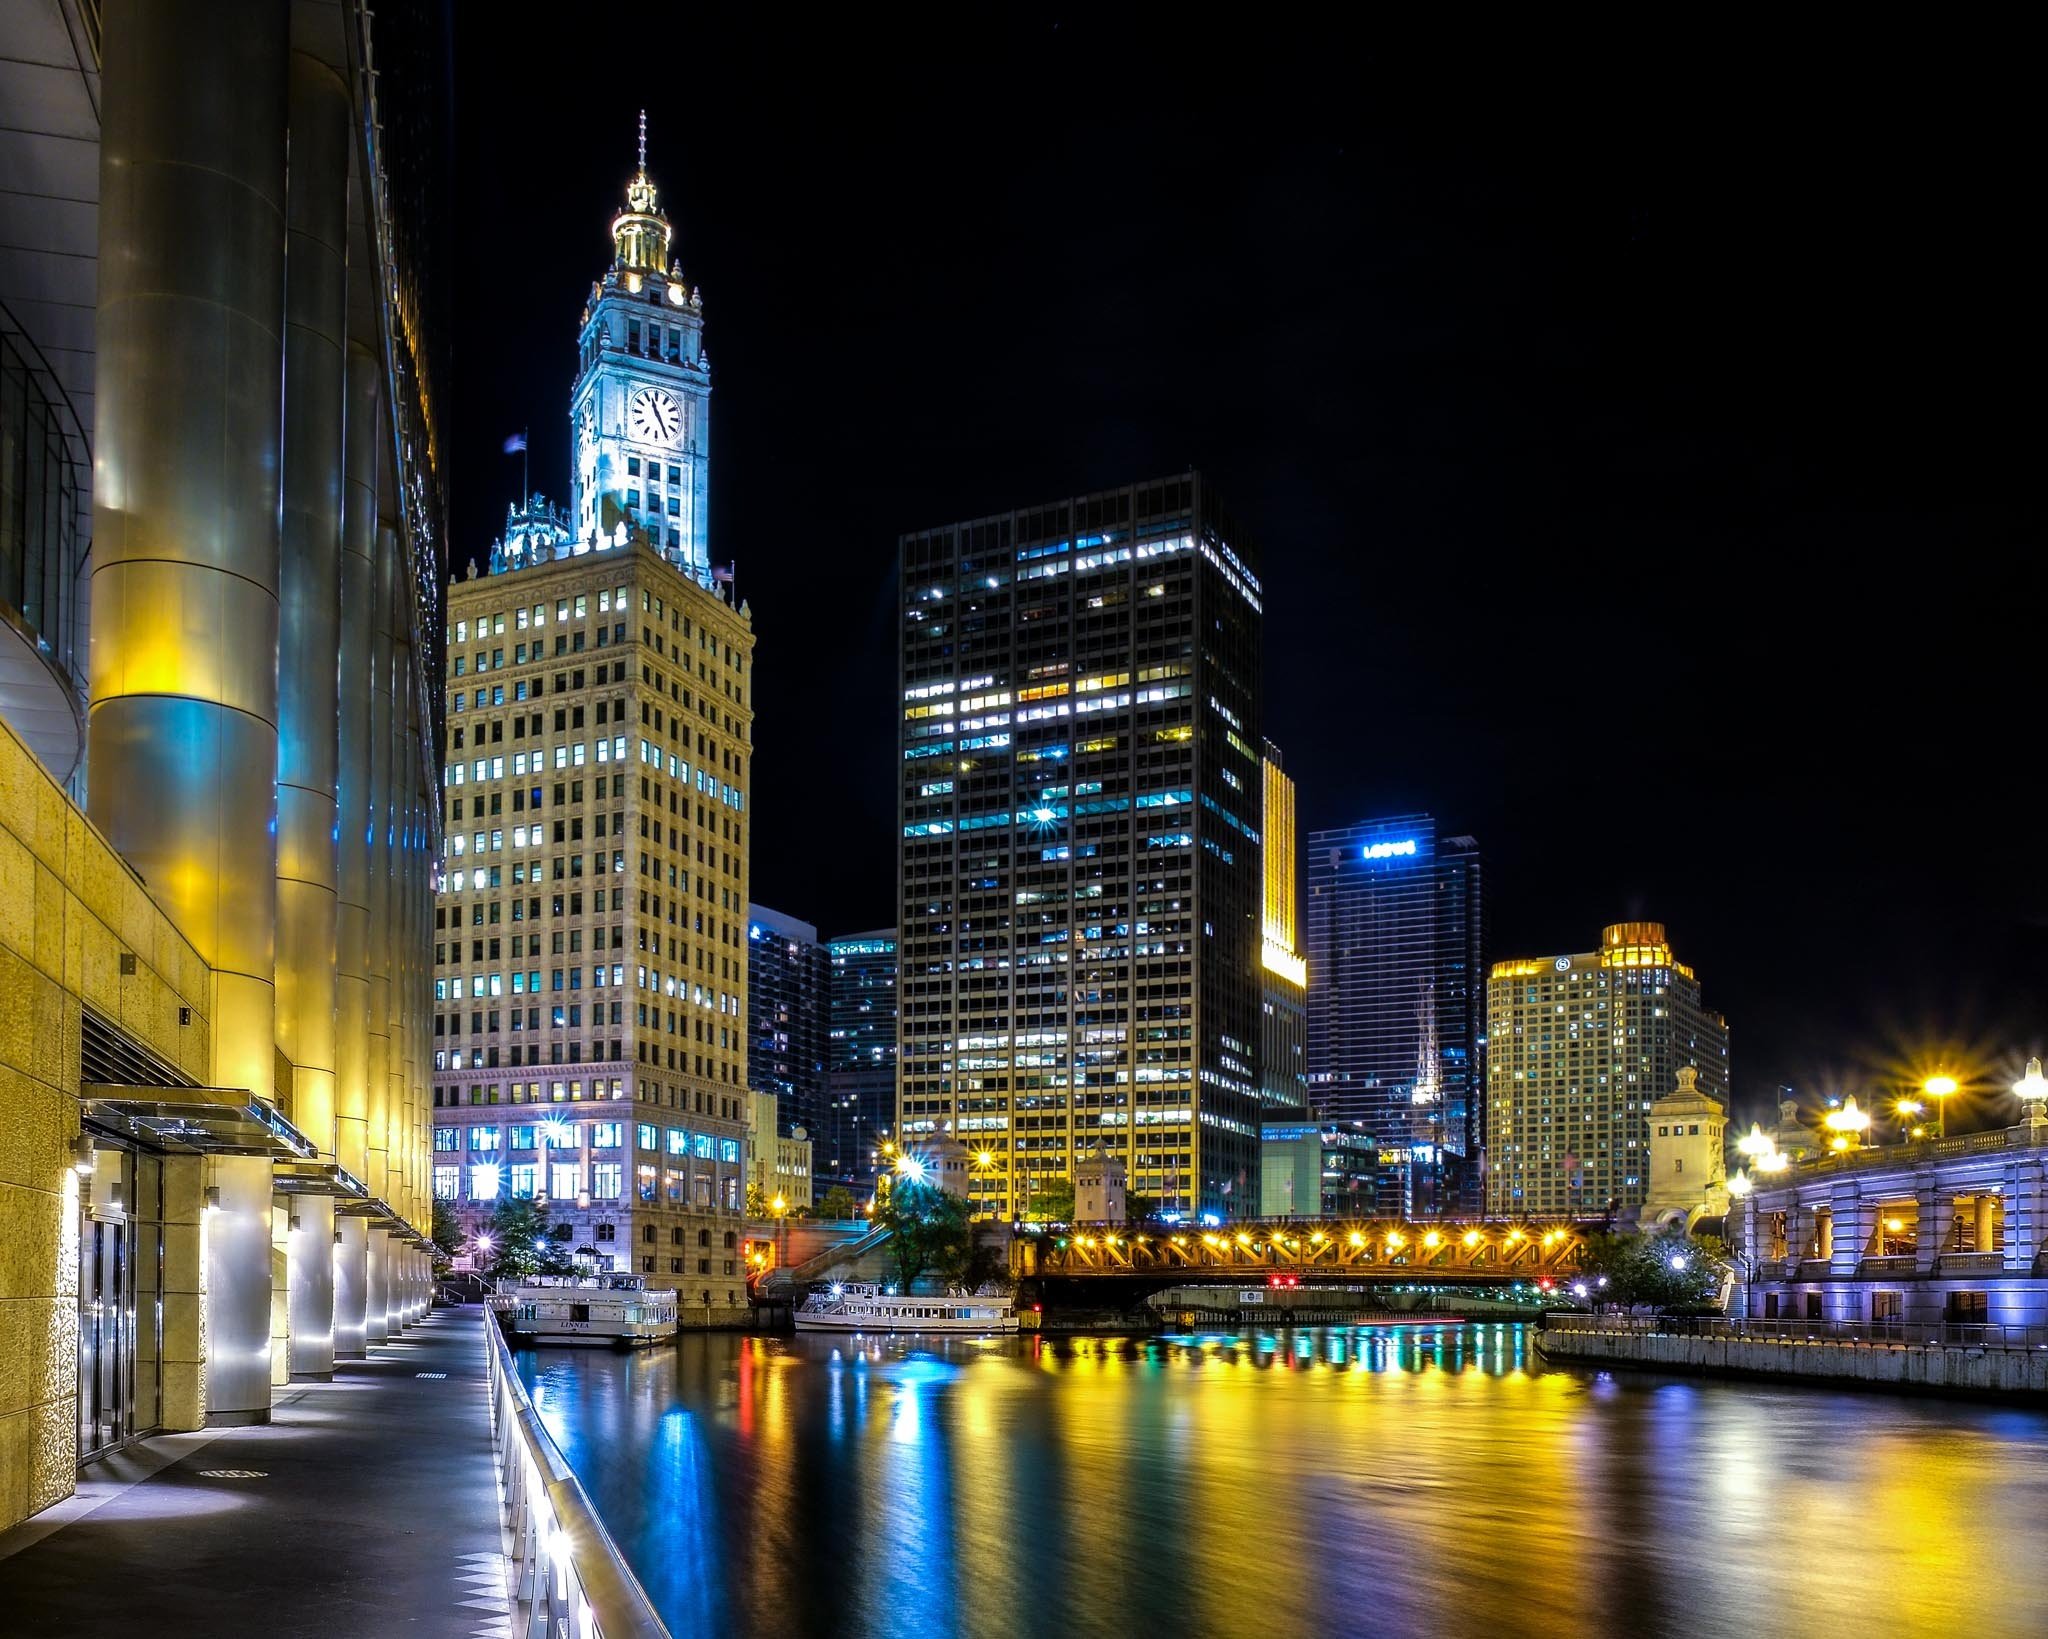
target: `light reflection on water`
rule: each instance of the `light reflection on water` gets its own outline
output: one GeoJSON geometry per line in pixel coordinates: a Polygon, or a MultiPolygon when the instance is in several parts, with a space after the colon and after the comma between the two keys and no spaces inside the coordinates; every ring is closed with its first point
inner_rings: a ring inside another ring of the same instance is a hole
{"type": "Polygon", "coordinates": [[[2048,1634],[2048,1563],[2036,1541],[2048,1516],[2048,1413],[1800,1388],[1544,1371],[1521,1326],[1332,1328],[1133,1339],[858,1339],[700,1335],[635,1355],[553,1349],[522,1353],[519,1363],[542,1415],[675,1634],[790,1639],[846,1634],[912,1639],[1154,1635],[1759,1635],[2048,1634]]]}

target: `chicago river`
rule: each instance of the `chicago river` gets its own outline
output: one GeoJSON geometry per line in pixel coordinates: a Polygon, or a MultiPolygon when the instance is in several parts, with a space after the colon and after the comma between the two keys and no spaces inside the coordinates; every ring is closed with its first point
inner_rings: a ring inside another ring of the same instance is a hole
{"type": "Polygon", "coordinates": [[[1545,1369],[1522,1326],[1488,1324],[1170,1335],[1143,1339],[870,1340],[700,1333],[637,1355],[543,1349],[519,1357],[538,1410],[677,1639],[714,1634],[800,1639],[850,1631],[896,1636],[1207,1634],[1812,1635],[1864,1630],[1881,1589],[1886,1634],[2048,1633],[2048,1570],[2033,1535],[2048,1510],[2048,1413],[1952,1401],[1545,1369]]]}

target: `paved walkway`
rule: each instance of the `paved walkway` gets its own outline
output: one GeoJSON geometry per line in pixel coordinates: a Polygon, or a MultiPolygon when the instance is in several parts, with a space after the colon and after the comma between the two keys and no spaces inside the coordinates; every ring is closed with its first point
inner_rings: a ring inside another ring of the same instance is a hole
{"type": "Polygon", "coordinates": [[[490,1440],[481,1309],[439,1310],[362,1361],[342,1365],[332,1383],[296,1385],[281,1392],[270,1425],[154,1438],[84,1470],[78,1495],[0,1537],[0,1631],[42,1636],[133,1634],[330,1639],[402,1634],[454,1639],[500,1639],[511,1632],[490,1440]]]}

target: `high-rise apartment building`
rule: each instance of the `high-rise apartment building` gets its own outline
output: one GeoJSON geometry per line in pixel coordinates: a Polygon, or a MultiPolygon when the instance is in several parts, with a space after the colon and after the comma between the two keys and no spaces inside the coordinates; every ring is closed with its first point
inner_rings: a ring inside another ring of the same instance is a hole
{"type": "Polygon", "coordinates": [[[899,1140],[951,1135],[977,1156],[970,1187],[977,1201],[1008,1214],[1096,1148],[1122,1159],[1130,1191],[1182,1212],[1251,1214],[1257,1210],[1262,919],[1261,592],[1251,552],[1200,475],[1188,474],[906,535],[902,550],[899,1140]]]}
{"type": "Polygon", "coordinates": [[[829,970],[826,1123],[814,1150],[814,1167],[821,1188],[842,1182],[860,1194],[872,1189],[879,1166],[879,1145],[893,1134],[895,1121],[897,1040],[897,931],[891,927],[832,938],[826,942],[829,970]]]}
{"type": "Polygon", "coordinates": [[[754,1090],[775,1096],[780,1133],[788,1137],[801,1127],[806,1137],[816,1139],[825,1117],[825,1063],[830,981],[828,959],[814,926],[759,905],[750,906],[747,932],[749,1077],[754,1090]]]}
{"type": "Polygon", "coordinates": [[[575,389],[576,491],[565,523],[531,501],[491,553],[492,572],[454,581],[448,595],[444,885],[435,915],[435,1191],[476,1231],[503,1196],[543,1199],[566,1246],[680,1292],[685,1323],[728,1321],[744,1303],[741,1241],[747,1100],[747,928],[753,629],[749,609],[732,607],[704,552],[666,533],[682,506],[665,481],[702,442],[708,390],[700,341],[702,298],[669,259],[669,230],[646,172],[643,159],[612,227],[614,255],[584,314],[575,389]]]}
{"type": "Polygon", "coordinates": [[[1307,1105],[1306,1021],[1308,974],[1299,943],[1298,895],[1299,869],[1293,781],[1284,773],[1278,748],[1266,742],[1262,772],[1263,808],[1262,1024],[1259,1092],[1269,1120],[1305,1116],[1307,1105]]]}
{"type": "Polygon", "coordinates": [[[1478,1210],[1485,1135],[1482,1092],[1487,1034],[1481,961],[1484,932],[1479,849],[1471,837],[1439,837],[1434,819],[1417,813],[1314,832],[1307,847],[1307,939],[1311,984],[1308,1012],[1308,1065],[1318,1110],[1331,1119],[1362,1122],[1383,1145],[1407,1141],[1419,1163],[1418,1210],[1478,1210]]]}
{"type": "Polygon", "coordinates": [[[156,1432],[267,1422],[278,1389],[363,1355],[423,1312],[430,1297],[427,955],[438,832],[435,735],[446,337],[432,296],[446,23],[435,8],[116,0],[90,6],[23,0],[0,9],[6,112],[0,183],[0,873],[0,1389],[0,1529],[71,1494],[81,1465],[156,1432]]]}
{"type": "Polygon", "coordinates": [[[1632,922],[1607,926],[1596,951],[1496,962],[1489,980],[1489,1159],[1487,1210],[1497,1215],[1593,1217],[1642,1207],[1650,1184],[1650,1107],[1675,1089],[1682,1066],[1697,1072],[1689,1086],[1726,1109],[1729,1087],[1727,1020],[1704,1007],[1695,970],[1676,959],[1661,923],[1632,922]]]}

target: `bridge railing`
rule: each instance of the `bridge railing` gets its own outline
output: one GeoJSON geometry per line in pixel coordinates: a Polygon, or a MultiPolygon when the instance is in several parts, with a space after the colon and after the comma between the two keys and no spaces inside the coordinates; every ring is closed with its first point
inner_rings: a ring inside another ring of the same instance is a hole
{"type": "Polygon", "coordinates": [[[512,1539],[519,1631],[534,1635],[574,1635],[578,1639],[672,1639],[530,1402],[496,1318],[486,1313],[485,1325],[493,1437],[500,1484],[501,1517],[512,1539]]]}
{"type": "Polygon", "coordinates": [[[1600,1315],[1555,1311],[1544,1316],[1544,1331],[1604,1335],[1628,1334],[1693,1337],[1799,1345],[1829,1343],[1876,1347],[1918,1346],[1991,1350],[2048,1349],[2048,1326],[1977,1322],[1884,1320],[1856,1322],[1790,1317],[1762,1318],[1713,1316],[1644,1316],[1600,1315]]]}

